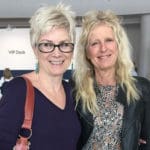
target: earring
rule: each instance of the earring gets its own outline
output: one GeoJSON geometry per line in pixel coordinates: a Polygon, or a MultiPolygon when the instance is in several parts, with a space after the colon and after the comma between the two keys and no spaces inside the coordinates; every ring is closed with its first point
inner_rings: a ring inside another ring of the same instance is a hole
{"type": "Polygon", "coordinates": [[[35,68],[35,72],[38,73],[39,73],[39,62],[37,62],[35,68]]]}

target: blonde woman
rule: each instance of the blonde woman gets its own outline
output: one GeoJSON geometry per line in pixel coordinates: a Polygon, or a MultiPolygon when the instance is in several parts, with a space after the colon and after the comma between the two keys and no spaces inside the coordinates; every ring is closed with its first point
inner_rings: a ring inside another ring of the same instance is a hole
{"type": "MultiPolygon", "coordinates": [[[[29,139],[31,143],[30,150],[76,150],[76,146],[80,132],[80,125],[75,109],[75,104],[71,95],[70,87],[69,83],[63,80],[63,74],[68,68],[71,62],[73,54],[74,49],[75,33],[75,29],[74,14],[68,6],[64,6],[62,3],[56,6],[48,6],[39,8],[31,18],[30,21],[31,29],[30,34],[31,44],[36,57],[38,61],[37,69],[36,70],[23,75],[31,81],[34,88],[35,98],[34,113],[33,111],[32,131],[31,138],[29,139]]],[[[21,77],[16,77],[9,83],[7,89],[0,102],[0,150],[12,150],[12,147],[15,145],[18,135],[26,136],[30,134],[25,130],[20,133],[22,122],[24,118],[24,106],[26,94],[26,87],[25,80],[21,77]]]]}
{"type": "Polygon", "coordinates": [[[139,146],[138,142],[140,138],[147,142],[142,144],[139,147],[143,150],[150,150],[150,116],[149,118],[150,110],[150,82],[146,79],[142,77],[133,77],[132,75],[133,63],[130,55],[131,51],[131,46],[125,31],[121,24],[120,19],[112,11],[89,11],[83,18],[82,30],[76,55],[75,64],[74,80],[75,82],[75,96],[77,104],[77,110],[79,114],[82,126],[81,143],[81,150],[138,150],[139,146]]]}

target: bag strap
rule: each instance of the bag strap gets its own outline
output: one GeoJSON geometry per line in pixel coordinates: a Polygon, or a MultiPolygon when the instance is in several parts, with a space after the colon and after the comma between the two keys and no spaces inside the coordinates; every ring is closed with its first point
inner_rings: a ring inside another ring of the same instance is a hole
{"type": "Polygon", "coordinates": [[[30,138],[32,134],[32,128],[31,130],[32,122],[34,107],[34,89],[30,80],[23,76],[21,76],[25,79],[26,83],[27,90],[26,94],[25,109],[25,115],[24,120],[22,126],[22,128],[25,128],[30,130],[30,136],[27,138],[30,138]]]}

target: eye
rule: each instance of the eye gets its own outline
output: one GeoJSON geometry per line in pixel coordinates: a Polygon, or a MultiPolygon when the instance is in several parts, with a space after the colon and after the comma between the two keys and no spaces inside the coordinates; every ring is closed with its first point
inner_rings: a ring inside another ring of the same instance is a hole
{"type": "Polygon", "coordinates": [[[91,41],[90,46],[94,46],[99,45],[99,42],[92,42],[91,41]]]}
{"type": "Polygon", "coordinates": [[[52,50],[54,48],[54,44],[52,43],[42,43],[41,47],[43,47],[43,49],[50,50],[52,50]]]}
{"type": "Polygon", "coordinates": [[[43,46],[46,47],[53,47],[54,44],[52,43],[43,43],[43,46]]]}
{"type": "Polygon", "coordinates": [[[109,42],[113,42],[115,40],[112,38],[108,38],[104,41],[109,42]]]}
{"type": "Polygon", "coordinates": [[[61,43],[60,46],[61,48],[65,48],[70,46],[70,44],[68,43],[61,43]]]}

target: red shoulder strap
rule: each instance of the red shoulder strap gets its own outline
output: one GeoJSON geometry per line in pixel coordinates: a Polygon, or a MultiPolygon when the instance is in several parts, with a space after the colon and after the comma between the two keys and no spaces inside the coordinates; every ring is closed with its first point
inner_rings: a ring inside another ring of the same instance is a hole
{"type": "Polygon", "coordinates": [[[30,81],[30,80],[25,77],[22,77],[25,79],[26,83],[27,90],[26,94],[25,109],[25,116],[24,121],[22,125],[22,128],[26,128],[31,130],[32,122],[34,107],[34,89],[31,82],[30,81]]]}

